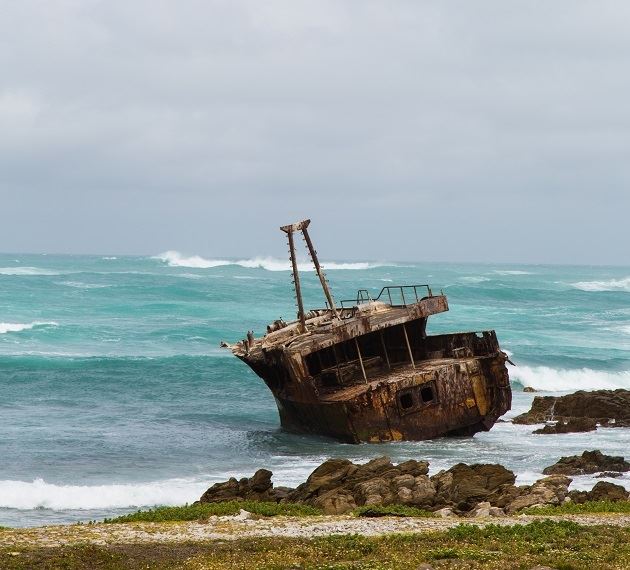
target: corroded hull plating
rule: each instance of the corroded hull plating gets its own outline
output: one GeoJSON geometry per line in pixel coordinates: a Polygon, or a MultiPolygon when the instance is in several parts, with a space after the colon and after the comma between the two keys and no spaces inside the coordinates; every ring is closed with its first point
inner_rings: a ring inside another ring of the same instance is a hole
{"type": "MultiPolygon", "coordinates": [[[[287,431],[328,436],[348,443],[428,440],[443,436],[471,436],[480,431],[487,431],[511,407],[511,392],[504,354],[499,352],[493,356],[434,359],[417,363],[415,368],[408,366],[360,385],[326,394],[320,394],[317,400],[294,399],[278,388],[274,372],[266,381],[274,394],[282,426],[287,431]],[[423,401],[422,392],[430,390],[428,401],[423,401]],[[405,404],[409,406],[405,409],[401,402],[401,394],[405,404]]],[[[254,366],[260,375],[262,368],[254,366]]]]}
{"type": "Polygon", "coordinates": [[[502,414],[510,409],[511,395],[505,353],[501,352],[495,331],[461,333],[427,336],[426,327],[429,316],[449,311],[445,294],[434,295],[430,285],[386,286],[373,298],[367,289],[359,290],[355,298],[336,305],[308,233],[309,219],[280,228],[287,236],[299,319],[290,323],[279,320],[268,326],[266,335],[257,339],[250,330],[246,338],[234,345],[225,345],[263,379],[275,397],[282,425],[287,430],[328,436],[351,443],[422,440],[451,435],[470,435],[490,428],[502,414]],[[295,256],[294,233],[302,234],[326,299],[326,307],[305,312],[302,300],[299,274],[295,256]]]}

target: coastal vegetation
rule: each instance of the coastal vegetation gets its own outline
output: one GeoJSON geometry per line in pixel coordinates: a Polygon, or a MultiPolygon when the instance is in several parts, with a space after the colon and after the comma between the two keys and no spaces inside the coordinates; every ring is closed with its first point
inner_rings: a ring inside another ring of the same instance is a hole
{"type": "Polygon", "coordinates": [[[407,505],[395,504],[391,504],[386,506],[378,505],[367,505],[359,507],[352,512],[353,515],[360,517],[375,517],[386,516],[409,517],[435,517],[434,513],[430,511],[407,505]]]}
{"type": "Polygon", "coordinates": [[[188,521],[197,520],[203,520],[213,516],[229,516],[238,515],[242,509],[254,515],[269,517],[282,515],[287,516],[315,516],[323,514],[321,510],[311,506],[288,503],[280,503],[249,501],[226,501],[214,503],[202,503],[180,506],[163,506],[147,510],[141,510],[114,518],[107,518],[102,522],[109,523],[148,522],[188,521]]]}
{"type": "MultiPolygon", "coordinates": [[[[109,524],[135,522],[165,522],[205,520],[212,516],[237,516],[242,509],[254,515],[265,517],[281,516],[302,517],[320,516],[324,514],[321,509],[303,504],[248,501],[227,501],[214,503],[201,503],[179,506],[163,506],[145,510],[141,510],[114,518],[106,518],[103,522],[109,524]]],[[[385,506],[365,506],[355,509],[351,514],[358,517],[381,517],[386,516],[409,517],[434,517],[434,513],[426,510],[406,505],[394,504],[385,506]]]]}
{"type": "Polygon", "coordinates": [[[580,503],[568,502],[558,506],[549,505],[530,508],[524,511],[525,514],[544,515],[585,514],[626,513],[630,513],[630,501],[588,501],[590,502],[580,503]]]}
{"type": "Polygon", "coordinates": [[[614,526],[582,526],[574,522],[542,520],[525,525],[489,525],[483,528],[462,524],[445,531],[408,534],[392,534],[374,537],[354,535],[334,535],[312,539],[283,537],[263,538],[247,538],[206,542],[165,542],[128,544],[119,542],[101,545],[80,544],[58,547],[0,548],[0,563],[4,570],[20,570],[28,568],[83,570],[96,568],[109,570],[149,568],[163,570],[178,568],[201,570],[248,569],[253,568],[271,570],[408,570],[427,563],[437,570],[446,568],[487,569],[529,569],[538,565],[548,566],[560,570],[603,570],[628,568],[630,557],[630,528],[614,526]]]}

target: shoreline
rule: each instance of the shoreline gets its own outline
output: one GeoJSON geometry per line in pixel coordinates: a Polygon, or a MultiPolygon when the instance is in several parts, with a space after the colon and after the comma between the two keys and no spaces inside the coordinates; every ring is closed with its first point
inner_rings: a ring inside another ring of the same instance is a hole
{"type": "Polygon", "coordinates": [[[627,570],[630,566],[630,514],[546,515],[520,515],[496,519],[491,517],[405,518],[396,517],[358,518],[347,515],[250,518],[247,512],[235,516],[211,517],[208,521],[103,523],[41,527],[34,529],[0,529],[0,567],[4,570],[63,569],[70,570],[145,570],[149,568],[157,570],[394,570],[560,570],[627,570]]]}
{"type": "Polygon", "coordinates": [[[79,545],[90,545],[180,543],[235,540],[254,538],[304,538],[309,539],[337,535],[355,535],[374,537],[395,534],[408,534],[445,531],[461,525],[469,525],[482,528],[489,525],[504,526],[524,525],[545,520],[556,522],[569,521],[586,527],[601,526],[611,526],[630,528],[630,513],[596,513],[589,514],[539,515],[525,514],[506,517],[477,517],[473,518],[454,516],[444,518],[408,517],[385,516],[376,518],[365,518],[348,515],[280,516],[244,519],[239,516],[212,517],[206,521],[137,522],[117,523],[100,523],[44,526],[25,529],[0,529],[0,552],[8,548],[60,548],[79,545]]]}

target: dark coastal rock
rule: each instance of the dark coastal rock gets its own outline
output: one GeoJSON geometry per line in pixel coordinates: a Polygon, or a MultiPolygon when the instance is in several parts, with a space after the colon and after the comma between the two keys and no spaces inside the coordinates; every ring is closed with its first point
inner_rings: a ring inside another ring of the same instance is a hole
{"type": "Polygon", "coordinates": [[[454,506],[460,511],[467,511],[473,508],[478,502],[490,500],[491,506],[499,506],[499,498],[505,494],[508,488],[513,487],[516,478],[513,472],[498,464],[486,464],[468,465],[460,463],[445,471],[440,472],[430,479],[436,490],[435,503],[441,506],[454,506]]]}
{"type": "Polygon", "coordinates": [[[523,509],[540,505],[559,505],[563,503],[568,494],[568,488],[572,480],[564,475],[554,475],[544,478],[529,486],[520,488],[520,493],[506,506],[505,510],[507,514],[512,514],[523,509]]]}
{"type": "Polygon", "coordinates": [[[527,386],[523,388],[523,392],[528,393],[534,393],[538,391],[532,387],[527,386]]]}
{"type": "MultiPolygon", "coordinates": [[[[250,478],[243,478],[239,480],[235,478],[230,478],[227,482],[216,483],[205,492],[198,502],[207,503],[237,500],[248,500],[277,502],[279,497],[271,481],[272,472],[265,469],[260,469],[250,478]]],[[[286,492],[281,491],[281,495],[286,492]]]]}
{"type": "Polygon", "coordinates": [[[591,491],[571,491],[568,495],[572,502],[579,503],[579,504],[591,501],[606,501],[613,502],[626,501],[630,499],[630,494],[623,486],[604,481],[600,481],[595,485],[591,491]]]}
{"type": "Polygon", "coordinates": [[[586,475],[605,471],[618,472],[625,472],[630,471],[630,464],[623,457],[603,455],[598,449],[593,451],[586,451],[580,456],[576,456],[562,457],[556,464],[547,467],[543,470],[543,474],[586,475]]]}
{"type": "Polygon", "coordinates": [[[251,478],[235,479],[213,485],[201,496],[200,503],[240,500],[299,503],[318,507],[328,514],[344,514],[360,506],[373,506],[375,515],[379,512],[377,507],[395,504],[413,506],[437,512],[442,516],[453,513],[475,517],[509,515],[535,505],[561,505],[568,497],[576,502],[596,500],[628,500],[628,492],[621,486],[601,481],[589,492],[579,491],[567,492],[571,481],[564,473],[630,470],[630,466],[623,458],[606,456],[597,450],[574,457],[562,458],[557,464],[546,469],[545,473],[554,473],[528,486],[515,486],[515,473],[498,464],[458,464],[429,478],[427,462],[413,460],[394,465],[388,457],[381,457],[363,464],[355,464],[346,459],[329,459],[314,470],[305,482],[294,489],[286,487],[273,487],[270,470],[260,469],[251,478]]]}
{"type": "Polygon", "coordinates": [[[534,431],[533,434],[555,434],[576,433],[593,431],[597,429],[597,420],[590,418],[569,418],[568,420],[546,425],[542,428],[534,431]]]}
{"type": "Polygon", "coordinates": [[[428,463],[410,460],[394,466],[388,457],[381,457],[360,466],[344,459],[329,459],[312,472],[307,481],[299,486],[286,497],[286,501],[303,503],[322,508],[327,514],[341,514],[363,505],[378,505],[401,504],[428,507],[432,506],[435,490],[428,476],[428,463]]]}
{"type": "Polygon", "coordinates": [[[630,390],[619,389],[614,390],[580,391],[559,397],[549,396],[536,396],[529,411],[514,418],[512,423],[529,425],[554,420],[565,421],[571,418],[591,418],[601,425],[607,427],[630,427],[630,390]]]}

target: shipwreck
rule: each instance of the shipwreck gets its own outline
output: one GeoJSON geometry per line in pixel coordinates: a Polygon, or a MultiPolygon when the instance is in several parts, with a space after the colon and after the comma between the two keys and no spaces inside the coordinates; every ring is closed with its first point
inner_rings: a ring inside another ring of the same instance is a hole
{"type": "Polygon", "coordinates": [[[429,285],[386,286],[373,298],[367,289],[359,289],[354,299],[335,302],[308,232],[309,219],[280,228],[287,235],[297,307],[297,319],[291,323],[278,319],[268,326],[266,334],[257,339],[251,331],[241,342],[227,346],[264,381],[275,397],[283,429],[295,432],[323,435],[350,443],[423,440],[444,436],[470,436],[480,431],[487,431],[511,407],[511,391],[506,363],[509,357],[500,349],[495,330],[432,335],[426,333],[428,316],[448,311],[448,302],[444,293],[434,294],[429,285]],[[302,235],[326,300],[325,307],[304,311],[294,240],[299,231],[302,235]]]}

